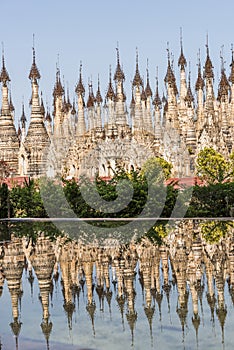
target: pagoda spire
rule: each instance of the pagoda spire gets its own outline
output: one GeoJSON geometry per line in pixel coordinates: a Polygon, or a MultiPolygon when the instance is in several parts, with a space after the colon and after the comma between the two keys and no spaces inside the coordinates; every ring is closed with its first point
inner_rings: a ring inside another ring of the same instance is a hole
{"type": "Polygon", "coordinates": [[[209,53],[208,37],[208,33],[207,35],[206,48],[206,55],[207,53],[206,60],[204,69],[204,78],[206,79],[210,79],[212,80],[214,78],[213,69],[212,61],[211,61],[209,53]]]}
{"type": "Polygon", "coordinates": [[[22,131],[21,138],[21,142],[24,141],[26,134],[26,124],[27,120],[25,115],[24,106],[24,101],[22,104],[22,112],[20,120],[21,124],[22,131]]]}
{"type": "Polygon", "coordinates": [[[184,55],[183,51],[182,34],[182,28],[180,28],[180,40],[181,52],[178,61],[178,65],[180,68],[180,101],[181,107],[184,107],[184,100],[186,96],[187,92],[186,76],[185,69],[186,65],[187,67],[187,62],[184,55]]]}
{"type": "Polygon", "coordinates": [[[11,93],[11,89],[9,92],[9,108],[11,113],[12,111],[12,115],[13,117],[13,113],[15,110],[12,100],[11,93]]]}
{"type": "Polygon", "coordinates": [[[33,60],[29,75],[29,79],[32,80],[39,80],[41,77],[38,69],[36,63],[35,55],[34,40],[34,33],[33,36],[33,45],[32,49],[33,53],[33,60]]]}
{"type": "Polygon", "coordinates": [[[156,89],[155,96],[153,101],[153,105],[155,106],[156,109],[156,107],[160,109],[162,104],[159,94],[158,81],[158,68],[157,66],[156,79],[156,89]]]}
{"type": "Polygon", "coordinates": [[[191,72],[189,68],[189,71],[188,86],[186,97],[185,95],[185,101],[187,104],[187,106],[191,108],[194,101],[194,99],[191,89],[191,72]]]}
{"type": "Polygon", "coordinates": [[[116,124],[120,125],[121,126],[125,126],[126,124],[126,114],[125,105],[126,97],[123,88],[123,83],[125,79],[125,76],[123,71],[120,65],[119,51],[118,44],[116,49],[117,55],[117,64],[114,79],[116,83],[116,96],[115,100],[116,114],[116,124]]]}
{"type": "Polygon", "coordinates": [[[132,83],[134,87],[141,87],[139,86],[143,87],[143,82],[139,72],[138,57],[138,50],[136,47],[136,64],[135,75],[133,81],[133,83],[132,83]]]}
{"type": "MultiPolygon", "coordinates": [[[[167,113],[166,120],[166,127],[172,128],[170,127],[172,127],[178,130],[179,128],[179,122],[177,112],[177,102],[176,97],[178,93],[175,76],[172,67],[170,58],[169,43],[168,46],[167,50],[168,56],[168,63],[166,75],[164,79],[165,84],[167,85],[168,105],[166,115],[167,113]]],[[[165,107],[164,110],[165,112],[165,107]]]]}
{"type": "Polygon", "coordinates": [[[92,80],[88,83],[89,90],[89,94],[86,106],[87,106],[88,120],[88,128],[90,132],[93,130],[94,126],[94,105],[95,99],[93,91],[92,80]]]}
{"type": "Polygon", "coordinates": [[[198,56],[198,62],[197,67],[198,65],[198,70],[197,79],[195,85],[195,89],[197,96],[197,107],[196,111],[197,115],[197,130],[200,132],[202,130],[204,121],[203,111],[204,95],[203,88],[204,90],[204,81],[202,77],[201,70],[200,51],[199,49],[198,56]]]}
{"type": "Polygon", "coordinates": [[[211,118],[208,118],[208,114],[213,117],[213,116],[214,110],[214,100],[215,100],[213,88],[213,78],[214,80],[213,66],[210,58],[209,51],[208,38],[208,34],[207,36],[206,49],[207,57],[206,55],[206,60],[204,68],[204,77],[206,81],[206,99],[205,104],[206,120],[207,118],[210,120],[210,124],[214,122],[213,118],[211,122],[211,118]]]}
{"type": "Polygon", "coordinates": [[[49,344],[49,340],[53,325],[51,321],[50,322],[48,317],[47,319],[43,319],[41,325],[42,332],[44,335],[46,342],[47,350],[51,349],[50,348],[49,344]]]}
{"type": "Polygon", "coordinates": [[[200,52],[200,51],[199,49],[198,58],[198,62],[197,67],[198,65],[198,73],[196,82],[195,87],[195,89],[196,91],[203,90],[204,86],[204,81],[202,77],[201,70],[200,52]]]}
{"type": "Polygon", "coordinates": [[[19,144],[19,140],[14,123],[13,114],[10,107],[9,100],[9,94],[8,83],[10,82],[10,78],[6,68],[5,63],[4,50],[2,50],[2,69],[0,75],[0,81],[2,84],[2,104],[0,114],[0,158],[7,162],[8,166],[11,168],[13,173],[16,174],[18,173],[18,160],[19,144]]]}
{"type": "MultiPolygon", "coordinates": [[[[176,95],[178,94],[177,85],[176,87],[176,82],[173,70],[172,69],[170,57],[170,54],[169,47],[167,49],[168,59],[168,63],[166,75],[164,79],[164,82],[172,89],[172,93],[176,95]]],[[[167,45],[169,46],[169,44],[167,45]]]]}
{"type": "Polygon", "coordinates": [[[93,92],[93,85],[91,80],[89,83],[89,95],[88,100],[86,105],[88,109],[89,108],[94,107],[95,99],[93,92]]]}
{"type": "Polygon", "coordinates": [[[109,82],[108,89],[106,94],[106,98],[107,100],[109,99],[113,101],[115,99],[115,95],[112,84],[111,66],[110,65],[109,72],[109,82]]]}
{"type": "Polygon", "coordinates": [[[0,82],[4,83],[2,84],[5,85],[8,83],[6,82],[10,82],[10,78],[6,68],[5,65],[4,50],[4,48],[2,48],[2,69],[0,75],[0,82]]]}
{"type": "Polygon", "coordinates": [[[231,47],[232,57],[230,66],[231,68],[231,72],[229,78],[229,80],[232,84],[233,86],[234,82],[234,56],[233,43],[231,47]]]}
{"type": "Polygon", "coordinates": [[[76,88],[75,92],[79,95],[82,95],[83,96],[85,92],[85,90],[82,79],[82,62],[80,62],[79,75],[79,80],[77,85],[76,88]]]}
{"type": "Polygon", "coordinates": [[[152,103],[154,106],[154,114],[153,112],[154,118],[154,129],[155,139],[157,143],[157,147],[158,146],[160,145],[160,141],[162,137],[161,118],[161,111],[162,103],[159,95],[158,82],[158,68],[157,66],[156,79],[156,90],[154,99],[152,103]]]}
{"type": "Polygon", "coordinates": [[[59,96],[63,96],[64,94],[64,89],[61,83],[60,72],[60,70],[58,66],[57,65],[56,72],[56,81],[53,92],[53,96],[55,97],[59,96]]]}
{"type": "Polygon", "coordinates": [[[182,32],[182,28],[180,28],[180,44],[181,50],[180,55],[178,61],[178,67],[179,65],[181,70],[185,70],[186,65],[187,67],[187,62],[183,52],[183,47],[182,32]]]}
{"type": "Polygon", "coordinates": [[[10,109],[9,100],[8,93],[9,95],[8,86],[9,81],[10,83],[10,78],[6,68],[5,66],[4,49],[2,49],[2,69],[0,75],[0,81],[2,84],[2,105],[1,114],[3,115],[10,114],[10,109]]]}
{"type": "MultiPolygon", "coordinates": [[[[231,71],[230,73],[229,80],[231,84],[231,89],[230,104],[231,106],[230,111],[230,115],[233,115],[234,113],[234,56],[233,43],[231,46],[231,52],[232,54],[230,68],[231,66],[231,71]]],[[[233,121],[232,123],[232,127],[234,125],[233,121]]]]}
{"type": "Polygon", "coordinates": [[[98,75],[98,87],[95,100],[98,104],[101,104],[103,101],[100,90],[100,80],[98,75]]]}
{"type": "Polygon", "coordinates": [[[146,72],[147,76],[146,85],[144,90],[146,99],[145,104],[146,108],[145,115],[145,123],[144,121],[146,131],[150,132],[151,134],[153,131],[152,119],[151,110],[151,104],[152,92],[149,81],[149,73],[148,62],[148,58],[147,60],[147,65],[146,72]]]}
{"type": "Polygon", "coordinates": [[[144,101],[144,91],[143,81],[141,77],[139,72],[138,59],[138,50],[136,47],[136,66],[134,78],[132,84],[133,89],[134,87],[135,93],[135,112],[134,119],[132,120],[133,130],[134,135],[137,131],[137,133],[142,130],[143,126],[143,109],[144,105],[142,102],[142,97],[144,101]]]}
{"type": "Polygon", "coordinates": [[[221,76],[218,88],[218,93],[217,100],[220,101],[220,108],[221,122],[220,126],[227,131],[228,131],[229,127],[228,117],[229,111],[228,109],[230,86],[225,72],[223,55],[221,51],[220,53],[221,63],[221,76]]]}
{"type": "Polygon", "coordinates": [[[54,117],[54,128],[53,132],[56,137],[60,136],[62,133],[63,113],[63,103],[64,89],[61,82],[60,73],[60,69],[58,63],[56,65],[56,80],[53,91],[53,99],[54,97],[53,103],[54,109],[53,113],[54,117]]]}
{"type": "Polygon", "coordinates": [[[79,76],[79,80],[75,91],[77,93],[78,101],[78,115],[77,132],[77,136],[84,136],[86,129],[85,119],[84,110],[85,105],[84,98],[85,90],[82,79],[82,62],[80,62],[79,76]]]}
{"type": "Polygon", "coordinates": [[[40,78],[41,77],[35,61],[35,49],[34,47],[32,48],[33,54],[33,62],[30,70],[29,77],[30,81],[31,79],[32,90],[31,107],[31,111],[32,113],[31,118],[36,119],[41,119],[41,109],[39,96],[38,89],[39,91],[38,81],[40,78]]]}
{"type": "Polygon", "coordinates": [[[35,176],[40,176],[46,174],[46,158],[44,157],[44,153],[50,143],[49,136],[46,129],[44,122],[44,117],[39,95],[39,88],[38,81],[40,78],[40,74],[38,69],[36,65],[34,44],[32,49],[33,53],[33,61],[29,76],[29,78],[31,81],[32,92],[31,103],[31,115],[30,122],[27,134],[25,138],[25,147],[30,154],[29,161],[28,171],[28,175],[35,176]]]}
{"type": "Polygon", "coordinates": [[[107,91],[106,95],[107,105],[107,110],[108,110],[106,119],[109,126],[109,133],[111,136],[112,131],[111,130],[113,126],[115,123],[114,106],[116,98],[112,83],[112,75],[111,70],[111,66],[110,64],[109,71],[109,82],[107,91]]]}
{"type": "Polygon", "coordinates": [[[147,98],[150,97],[152,97],[152,92],[149,81],[149,73],[148,62],[148,58],[147,61],[147,70],[146,68],[147,76],[147,80],[146,84],[145,91],[147,98]]]}
{"type": "Polygon", "coordinates": [[[224,65],[224,61],[222,53],[220,51],[221,65],[221,78],[219,84],[218,91],[218,95],[217,99],[220,101],[227,101],[228,96],[230,88],[230,87],[225,71],[224,65]]]}
{"type": "Polygon", "coordinates": [[[96,112],[97,116],[96,115],[97,121],[97,125],[95,125],[99,128],[103,127],[102,126],[101,109],[101,104],[103,101],[100,90],[100,84],[99,75],[98,78],[98,87],[95,100],[97,104],[96,112]]]}
{"type": "Polygon", "coordinates": [[[120,65],[119,51],[118,44],[117,45],[116,51],[117,53],[117,64],[115,73],[114,78],[115,81],[118,82],[123,82],[125,80],[125,76],[123,71],[120,65]]]}

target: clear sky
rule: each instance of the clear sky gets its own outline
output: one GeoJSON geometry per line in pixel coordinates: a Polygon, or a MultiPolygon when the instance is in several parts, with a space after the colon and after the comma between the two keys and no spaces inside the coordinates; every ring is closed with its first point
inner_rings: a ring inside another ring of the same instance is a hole
{"type": "Polygon", "coordinates": [[[196,75],[197,52],[201,48],[201,60],[203,65],[206,54],[205,47],[207,32],[209,37],[210,55],[214,66],[215,80],[218,84],[220,69],[220,52],[222,45],[228,75],[231,56],[231,45],[234,41],[234,27],[233,23],[234,5],[234,0],[219,1],[215,0],[141,0],[121,0],[117,1],[107,0],[63,0],[0,0],[0,39],[4,44],[6,66],[8,70],[11,80],[12,99],[16,110],[16,120],[20,115],[23,96],[25,101],[27,118],[29,119],[28,103],[31,93],[30,83],[28,76],[32,60],[32,37],[35,32],[36,61],[41,74],[40,87],[43,93],[44,102],[48,101],[50,108],[52,104],[52,90],[55,82],[56,64],[59,55],[59,64],[64,81],[69,84],[70,96],[73,100],[75,86],[77,82],[80,60],[83,64],[83,79],[86,89],[86,99],[88,92],[88,78],[92,77],[94,87],[96,91],[98,73],[100,77],[101,90],[103,97],[108,84],[109,64],[114,72],[116,61],[116,47],[119,42],[120,57],[126,79],[124,86],[127,94],[127,102],[130,103],[130,83],[134,75],[136,46],[138,47],[140,71],[142,76],[146,76],[146,63],[148,57],[151,88],[155,91],[155,84],[156,66],[158,66],[161,93],[165,90],[163,80],[166,72],[167,62],[167,41],[174,56],[175,71],[177,76],[177,62],[180,49],[180,27],[182,27],[184,52],[187,61],[191,61],[192,83],[193,88],[196,75]]]}

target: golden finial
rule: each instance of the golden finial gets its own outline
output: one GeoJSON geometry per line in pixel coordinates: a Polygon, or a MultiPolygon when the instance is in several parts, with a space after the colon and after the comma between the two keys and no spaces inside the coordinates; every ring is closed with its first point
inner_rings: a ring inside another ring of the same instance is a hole
{"type": "Polygon", "coordinates": [[[158,87],[158,66],[156,66],[156,87],[158,87]]]}
{"type": "Polygon", "coordinates": [[[200,48],[199,48],[197,56],[198,61],[197,65],[200,67],[201,66],[200,55],[200,48]]]}
{"type": "Polygon", "coordinates": [[[181,51],[178,61],[178,66],[180,66],[182,70],[184,70],[186,65],[187,65],[187,63],[183,53],[183,49],[182,34],[182,27],[180,27],[180,43],[181,51]]]}
{"type": "Polygon", "coordinates": [[[225,64],[223,55],[224,45],[222,45],[221,48],[220,52],[221,66],[221,70],[223,73],[224,69],[224,62],[225,64]]]}
{"type": "Polygon", "coordinates": [[[79,69],[80,77],[81,79],[82,66],[82,61],[80,61],[80,68],[79,69]]]}
{"type": "Polygon", "coordinates": [[[191,63],[189,60],[189,71],[188,80],[190,86],[191,72],[191,63]]]}
{"type": "Polygon", "coordinates": [[[117,64],[119,64],[119,43],[117,40],[117,45],[116,49],[117,53],[117,64]]]}
{"type": "Polygon", "coordinates": [[[33,32],[33,44],[32,48],[33,52],[33,63],[35,63],[35,35],[33,32]]]}
{"type": "Polygon", "coordinates": [[[58,52],[57,57],[56,68],[56,72],[59,73],[60,71],[60,65],[59,58],[59,54],[58,52]]]}
{"type": "Polygon", "coordinates": [[[4,82],[3,83],[5,86],[6,82],[10,82],[10,78],[5,66],[4,48],[4,45],[2,41],[2,69],[0,75],[0,82],[4,82]]]}
{"type": "Polygon", "coordinates": [[[29,75],[29,79],[40,79],[40,74],[36,65],[35,58],[35,36],[33,33],[33,45],[32,49],[33,53],[33,61],[29,75]]]}
{"type": "Polygon", "coordinates": [[[205,44],[207,52],[207,56],[209,56],[209,52],[208,39],[208,33],[207,31],[206,38],[206,46],[205,44]]]}
{"type": "Polygon", "coordinates": [[[230,65],[231,69],[231,73],[229,79],[230,83],[231,81],[233,85],[234,83],[234,57],[233,44],[231,44],[232,60],[230,65]]]}
{"type": "Polygon", "coordinates": [[[75,91],[79,94],[83,95],[85,92],[85,91],[82,81],[82,61],[80,61],[79,76],[79,81],[78,83],[75,91]]]}
{"type": "Polygon", "coordinates": [[[4,55],[4,44],[2,41],[2,62],[3,68],[5,66],[4,55]]]}
{"type": "Polygon", "coordinates": [[[166,48],[167,52],[168,60],[168,64],[170,64],[170,53],[169,46],[169,42],[167,42],[167,50],[166,48]]]}
{"type": "Polygon", "coordinates": [[[182,37],[182,27],[180,27],[180,40],[181,52],[183,50],[182,37]]]}
{"type": "Polygon", "coordinates": [[[200,53],[200,48],[197,55],[198,64],[197,62],[198,70],[198,75],[195,86],[195,90],[198,91],[199,89],[203,89],[204,85],[204,82],[202,78],[201,72],[201,68],[200,53]]]}
{"type": "Polygon", "coordinates": [[[123,81],[125,80],[125,76],[124,75],[123,70],[120,65],[119,54],[119,46],[117,41],[117,48],[116,46],[117,56],[117,65],[114,77],[115,82],[116,81],[123,81]]]}
{"type": "Polygon", "coordinates": [[[174,56],[172,52],[171,55],[171,65],[173,71],[174,65],[174,56]]]}

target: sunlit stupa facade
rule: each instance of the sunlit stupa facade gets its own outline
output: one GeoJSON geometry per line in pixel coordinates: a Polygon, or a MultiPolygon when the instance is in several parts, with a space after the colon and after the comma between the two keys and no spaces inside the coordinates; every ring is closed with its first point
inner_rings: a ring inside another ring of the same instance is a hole
{"type": "Polygon", "coordinates": [[[52,115],[45,109],[39,85],[41,76],[37,66],[35,52],[33,47],[33,60],[29,75],[32,92],[30,103],[31,111],[30,118],[26,118],[23,104],[21,117],[16,116],[9,88],[10,77],[6,68],[4,53],[2,59],[2,66],[0,77],[2,88],[2,99],[0,121],[0,159],[8,164],[12,177],[21,176],[39,177],[47,175],[51,177],[62,176],[66,178],[79,178],[83,173],[93,178],[97,173],[103,177],[111,177],[117,167],[121,166],[127,170],[140,168],[148,157],[162,157],[173,165],[173,177],[194,177],[196,157],[204,147],[212,147],[226,157],[234,150],[234,54],[231,59],[230,70],[227,74],[221,56],[221,71],[217,94],[214,90],[214,73],[207,43],[206,48],[206,59],[203,65],[198,58],[196,85],[191,87],[191,72],[188,68],[181,40],[181,51],[178,60],[179,81],[176,81],[175,68],[168,48],[168,61],[164,81],[166,88],[166,94],[160,97],[158,77],[156,80],[156,89],[152,91],[148,69],[144,83],[139,68],[137,51],[134,77],[132,83],[132,94],[131,101],[127,101],[125,91],[125,76],[121,63],[119,51],[117,48],[117,60],[114,72],[109,71],[109,82],[104,96],[101,91],[99,78],[97,92],[93,91],[92,81],[85,88],[82,78],[82,63],[80,67],[79,78],[74,92],[76,96],[75,101],[70,100],[69,93],[61,81],[61,73],[58,67],[53,92],[53,108],[52,115]],[[16,122],[19,118],[19,122],[16,128],[16,122]]]}

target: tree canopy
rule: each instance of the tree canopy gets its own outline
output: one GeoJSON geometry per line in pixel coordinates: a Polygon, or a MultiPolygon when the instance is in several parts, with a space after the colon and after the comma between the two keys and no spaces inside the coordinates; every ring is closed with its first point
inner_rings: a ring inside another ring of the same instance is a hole
{"type": "Polygon", "coordinates": [[[200,151],[197,158],[197,170],[198,176],[205,180],[208,184],[222,183],[228,180],[233,180],[234,176],[234,152],[230,155],[229,159],[225,159],[225,157],[216,151],[212,148],[207,147],[200,151]]]}
{"type": "Polygon", "coordinates": [[[169,178],[171,174],[172,166],[173,165],[160,157],[152,157],[148,159],[147,159],[145,163],[143,165],[141,171],[142,174],[146,176],[148,181],[157,183],[165,180],[169,178]]]}

